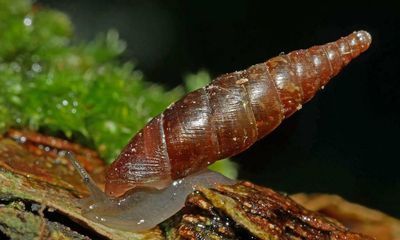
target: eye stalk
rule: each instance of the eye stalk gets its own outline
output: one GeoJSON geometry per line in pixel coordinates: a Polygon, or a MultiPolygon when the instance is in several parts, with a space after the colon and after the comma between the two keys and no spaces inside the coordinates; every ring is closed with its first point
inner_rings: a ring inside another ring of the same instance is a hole
{"type": "Polygon", "coordinates": [[[87,172],[79,163],[72,152],[68,151],[66,153],[65,151],[65,156],[71,163],[75,169],[80,175],[82,178],[83,183],[86,185],[89,190],[91,194],[91,197],[99,200],[102,199],[108,199],[108,198],[104,193],[96,184],[87,172]]]}

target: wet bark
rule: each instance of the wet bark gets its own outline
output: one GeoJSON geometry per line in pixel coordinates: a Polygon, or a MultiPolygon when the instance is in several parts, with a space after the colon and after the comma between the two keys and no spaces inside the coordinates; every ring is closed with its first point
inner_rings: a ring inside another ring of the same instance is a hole
{"type": "Polygon", "coordinates": [[[32,136],[25,132],[24,136],[30,137],[21,139],[21,131],[15,131],[0,139],[0,238],[7,237],[13,239],[170,239],[250,239],[372,239],[363,234],[368,234],[379,239],[400,239],[400,222],[383,214],[345,201],[335,196],[315,195],[296,195],[292,198],[269,189],[245,181],[233,186],[220,186],[215,189],[200,188],[189,196],[183,209],[173,217],[154,229],[141,233],[132,233],[109,228],[89,220],[81,215],[78,200],[88,194],[71,165],[58,154],[67,148],[78,154],[81,161],[102,187],[104,183],[102,178],[105,167],[95,154],[89,150],[56,138],[44,138],[34,132],[32,136]],[[359,234],[353,231],[364,232],[359,234]]]}

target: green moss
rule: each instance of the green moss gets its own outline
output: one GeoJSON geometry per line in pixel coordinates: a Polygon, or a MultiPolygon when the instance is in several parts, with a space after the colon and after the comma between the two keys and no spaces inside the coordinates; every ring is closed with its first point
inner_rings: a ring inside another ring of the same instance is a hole
{"type": "Polygon", "coordinates": [[[167,91],[158,85],[145,82],[142,73],[131,63],[119,63],[118,58],[125,48],[125,43],[119,39],[118,33],[112,30],[99,36],[92,41],[73,44],[71,22],[64,14],[53,10],[40,9],[33,11],[30,2],[25,0],[0,0],[0,84],[0,131],[4,131],[10,127],[22,127],[40,131],[54,135],[62,135],[75,141],[96,148],[109,163],[131,137],[152,117],[161,112],[168,104],[182,96],[184,92],[182,88],[167,91]]]}
{"type": "Polygon", "coordinates": [[[0,207],[0,222],[2,223],[0,226],[0,231],[8,235],[12,239],[39,239],[40,228],[42,223],[41,218],[30,213],[25,212],[15,209],[12,206],[0,207]]]}
{"type": "Polygon", "coordinates": [[[147,121],[164,110],[170,103],[183,96],[186,90],[191,91],[207,84],[211,79],[206,71],[188,75],[185,79],[185,87],[180,87],[167,91],[162,86],[145,81],[142,73],[136,69],[133,63],[121,63],[118,58],[127,45],[120,40],[117,32],[112,30],[97,36],[92,42],[80,42],[73,38],[73,27],[67,16],[60,12],[41,8],[33,10],[29,0],[0,0],[0,133],[11,127],[27,128],[53,135],[65,137],[73,141],[96,149],[109,164],[134,134],[144,126],[147,121]]]}
{"type": "Polygon", "coordinates": [[[196,73],[187,74],[185,77],[184,81],[185,85],[185,88],[188,92],[193,91],[202,87],[206,85],[211,82],[211,77],[207,71],[205,70],[201,70],[196,73]]]}

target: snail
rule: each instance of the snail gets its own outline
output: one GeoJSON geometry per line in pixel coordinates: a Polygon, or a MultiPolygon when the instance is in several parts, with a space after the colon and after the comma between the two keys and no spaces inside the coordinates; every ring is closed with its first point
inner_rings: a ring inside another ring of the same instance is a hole
{"type": "Polygon", "coordinates": [[[154,118],[140,131],[134,136],[107,170],[105,192],[101,191],[75,159],[72,153],[66,154],[82,177],[92,195],[82,202],[83,214],[90,219],[111,227],[129,231],[143,231],[151,228],[173,215],[183,206],[186,196],[197,186],[212,187],[216,184],[232,184],[236,182],[217,173],[207,170],[207,166],[218,160],[238,154],[272,131],[285,119],[301,108],[303,104],[311,99],[319,89],[323,88],[331,78],[337,75],[344,66],[361,53],[367,50],[371,42],[371,35],[365,31],[357,31],[336,41],[304,50],[298,50],[272,58],[263,63],[254,65],[244,70],[226,74],[218,77],[206,86],[190,93],[170,106],[162,113],[154,118]]]}

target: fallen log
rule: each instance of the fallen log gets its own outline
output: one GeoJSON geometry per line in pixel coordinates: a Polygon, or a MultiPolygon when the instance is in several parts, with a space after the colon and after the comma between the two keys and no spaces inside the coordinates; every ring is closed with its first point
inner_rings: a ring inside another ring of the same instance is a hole
{"type": "MultiPolygon", "coordinates": [[[[185,207],[174,216],[150,231],[138,233],[121,231],[90,221],[80,214],[79,199],[87,195],[86,191],[75,172],[69,162],[59,158],[57,153],[66,149],[74,151],[79,155],[79,159],[95,178],[101,187],[103,173],[105,166],[92,151],[56,138],[47,137],[33,133],[11,131],[7,136],[0,139],[0,232],[6,237],[13,239],[47,238],[56,239],[187,239],[266,239],[374,239],[362,233],[355,233],[354,230],[367,233],[380,239],[397,239],[398,233],[391,238],[381,238],[378,232],[365,231],[359,227],[346,226],[347,221],[339,222],[344,219],[324,211],[317,212],[323,207],[313,209],[305,195],[297,195],[293,197],[297,203],[290,197],[270,189],[247,182],[241,182],[232,186],[221,185],[213,189],[199,188],[188,196],[185,207]],[[28,136],[21,140],[21,136],[28,136]]],[[[400,226],[397,220],[390,218],[393,231],[400,226]]],[[[359,213],[360,219],[369,217],[359,213]]],[[[347,205],[344,200],[340,205],[347,205]]]]}

